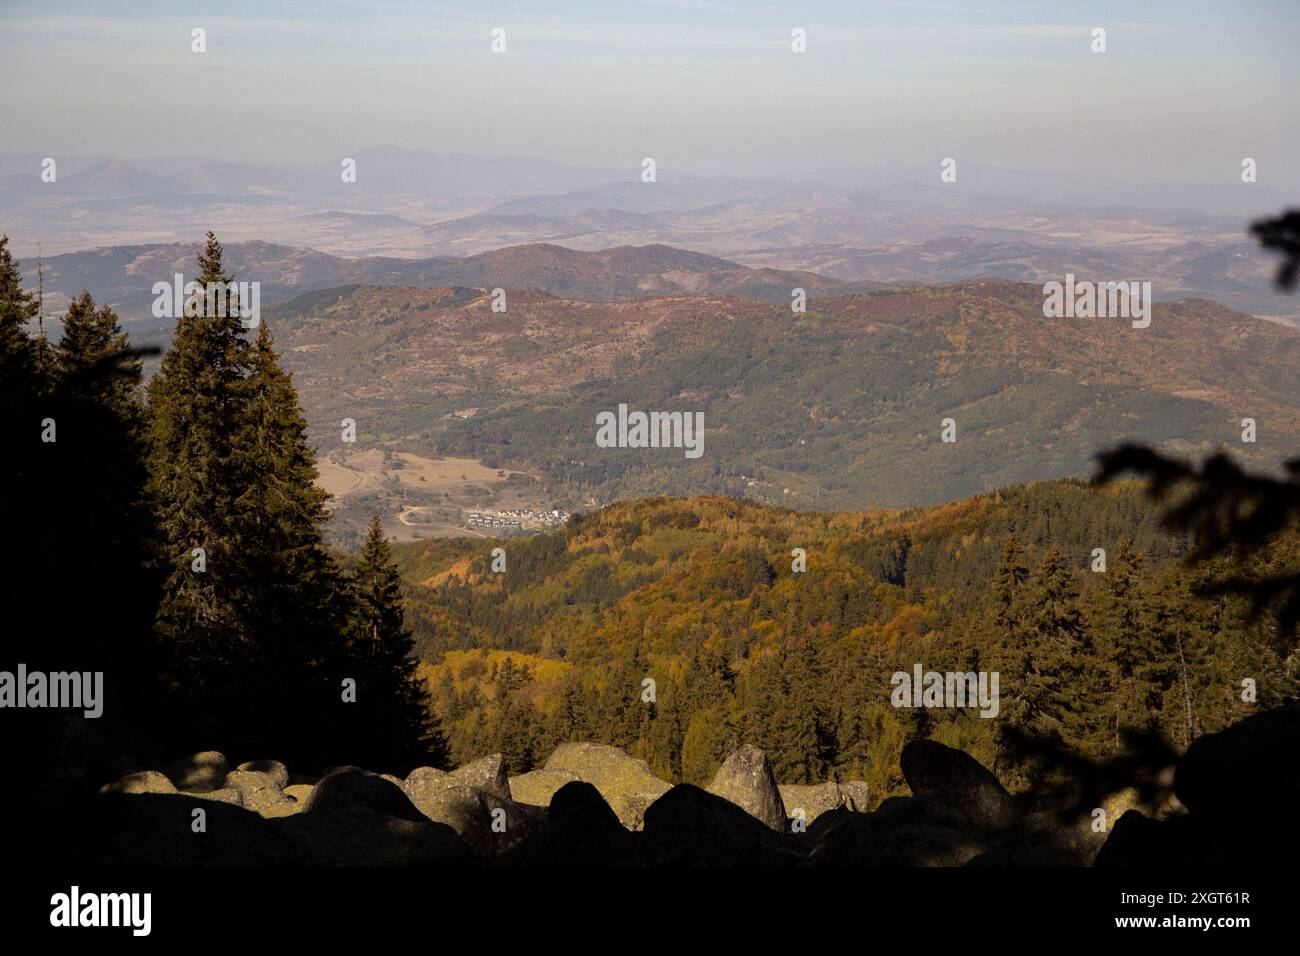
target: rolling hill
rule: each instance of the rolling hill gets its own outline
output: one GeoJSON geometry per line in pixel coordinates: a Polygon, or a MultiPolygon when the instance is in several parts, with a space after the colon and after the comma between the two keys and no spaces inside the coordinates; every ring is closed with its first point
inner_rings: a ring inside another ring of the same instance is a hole
{"type": "MultiPolygon", "coordinates": [[[[765,268],[751,268],[714,256],[657,245],[613,248],[586,253],[551,244],[508,247],[462,258],[447,256],[413,259],[382,257],[345,258],[297,247],[254,241],[226,244],[227,261],[238,278],[262,283],[262,305],[283,301],[307,291],[356,284],[431,287],[474,286],[537,290],[580,299],[619,300],[681,292],[725,294],[768,301],[789,301],[791,288],[800,286],[812,291],[828,290],[842,284],[813,273],[765,268]]],[[[115,306],[125,321],[149,321],[155,281],[170,281],[177,271],[192,278],[197,242],[112,247],[53,256],[43,260],[47,311],[57,312],[85,287],[94,291],[96,299],[115,306]]],[[[357,217],[337,212],[319,218],[337,228],[351,228],[357,217]]],[[[37,259],[24,260],[24,282],[36,287],[37,259]]],[[[397,217],[370,217],[384,219],[389,228],[406,228],[397,217]]]]}
{"type": "MultiPolygon", "coordinates": [[[[898,749],[919,726],[933,739],[964,749],[1013,778],[998,734],[1027,720],[1024,701],[1053,666],[1068,674],[1067,702],[1038,703],[1061,714],[1066,744],[1092,758],[1116,753],[1115,720],[1136,692],[1145,705],[1121,719],[1183,746],[1197,733],[1221,727],[1255,708],[1231,693],[1241,674],[1258,675],[1261,693],[1274,703],[1295,692],[1296,678],[1270,644],[1271,623],[1251,619],[1242,601],[1193,596],[1194,575],[1178,562],[1188,542],[1159,530],[1158,513],[1134,481],[1097,491],[1069,481],[1010,488],[932,508],[890,512],[801,512],[716,497],[630,500],[572,520],[566,528],[523,541],[439,541],[400,545],[396,550],[422,665],[457,758],[489,750],[503,751],[513,767],[527,768],[566,739],[591,739],[626,747],[667,779],[705,783],[737,739],[759,742],[782,780],[867,779],[876,798],[906,792],[897,771],[898,749]],[[941,709],[921,715],[890,705],[891,675],[918,664],[940,671],[987,668],[1001,673],[1001,719],[984,720],[968,709],[941,709]],[[1010,587],[999,573],[1013,535],[1025,580],[1010,587]],[[1068,657],[1053,656],[1061,619],[1077,632],[1068,657]],[[1108,573],[1091,573],[1088,556],[1099,545],[1110,553],[1108,573]],[[1139,675],[1118,662],[1139,646],[1146,666],[1139,675]],[[505,572],[493,573],[491,550],[502,545],[509,556],[505,572]],[[655,683],[655,706],[646,708],[641,695],[647,678],[655,683]],[[793,548],[805,550],[806,571],[792,565],[793,548]]],[[[1294,532],[1276,541],[1275,560],[1294,560],[1300,542],[1294,532]]]]}
{"type": "Polygon", "coordinates": [[[722,493],[810,507],[906,506],[945,501],[1019,482],[1090,474],[1095,453],[1127,439],[1190,455],[1227,445],[1256,467],[1271,467],[1300,448],[1300,333],[1198,299],[1156,305],[1150,328],[1134,329],[1123,319],[1044,319],[1040,286],[982,280],[939,287],[898,287],[865,294],[810,296],[807,315],[792,315],[788,307],[717,295],[672,295],[618,302],[583,301],[537,292],[510,293],[507,313],[492,312],[488,290],[351,287],[314,293],[284,304],[267,314],[325,452],[338,444],[338,421],[354,417],[365,438],[419,454],[476,458],[540,476],[551,498],[579,506],[644,495],[722,493]],[[703,412],[705,425],[704,456],[689,460],[680,449],[597,448],[596,415],[623,403],[640,410],[703,412]],[[1257,421],[1259,441],[1243,445],[1241,420],[1257,421]],[[941,442],[941,421],[955,419],[957,441],[941,442]]]}

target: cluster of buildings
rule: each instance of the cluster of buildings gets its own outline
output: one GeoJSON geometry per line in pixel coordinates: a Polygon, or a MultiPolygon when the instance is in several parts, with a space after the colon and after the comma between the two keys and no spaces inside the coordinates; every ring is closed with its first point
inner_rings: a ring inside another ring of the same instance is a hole
{"type": "Polygon", "coordinates": [[[562,510],[505,509],[507,510],[471,511],[466,515],[466,527],[505,529],[521,529],[526,526],[533,527],[539,526],[548,527],[561,525],[568,520],[569,514],[562,510]]]}

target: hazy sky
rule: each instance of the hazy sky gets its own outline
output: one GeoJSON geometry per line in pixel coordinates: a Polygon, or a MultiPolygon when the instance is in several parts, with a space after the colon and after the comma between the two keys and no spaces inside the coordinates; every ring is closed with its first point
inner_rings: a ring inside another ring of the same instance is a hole
{"type": "Polygon", "coordinates": [[[987,1],[769,3],[764,0],[612,0],[584,3],[363,0],[359,2],[87,2],[0,0],[0,152],[134,156],[192,154],[281,165],[336,158],[382,142],[443,152],[540,156],[572,162],[635,167],[644,155],[664,166],[742,176],[895,168],[948,156],[1016,168],[1090,171],[1133,181],[1234,179],[1244,155],[1258,159],[1261,183],[1300,187],[1300,3],[1290,0],[1073,3],[987,1]],[[208,53],[190,53],[190,30],[207,29],[208,53]],[[791,29],[807,29],[807,54],[790,52],[791,29]],[[1107,53],[1090,52],[1092,27],[1107,29],[1107,53]],[[506,29],[507,53],[489,51],[494,27],[506,29]]]}

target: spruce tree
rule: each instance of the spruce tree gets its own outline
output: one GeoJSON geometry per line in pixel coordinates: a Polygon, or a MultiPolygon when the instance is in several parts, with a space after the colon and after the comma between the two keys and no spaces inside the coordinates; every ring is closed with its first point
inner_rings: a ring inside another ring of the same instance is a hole
{"type": "MultiPolygon", "coordinates": [[[[351,583],[354,607],[350,631],[353,664],[358,668],[358,701],[363,717],[358,727],[390,767],[407,769],[417,765],[445,766],[447,762],[446,741],[432,712],[428,688],[418,676],[411,634],[405,627],[400,578],[377,513],[372,518],[351,583]]],[[[499,688],[503,713],[509,710],[515,681],[507,658],[504,687],[499,688]]],[[[527,746],[522,745],[509,755],[519,762],[530,762],[527,746]]]]}
{"type": "Polygon", "coordinates": [[[26,326],[37,313],[38,305],[33,295],[23,289],[19,266],[8,249],[8,236],[0,236],[0,413],[16,432],[16,440],[0,473],[0,514],[5,520],[5,528],[15,542],[24,540],[18,532],[26,529],[32,495],[41,487],[46,456],[42,456],[42,421],[48,415],[36,403],[44,388],[37,375],[36,349],[26,326]]]}
{"type": "Polygon", "coordinates": [[[1157,618],[1144,581],[1145,562],[1127,537],[1119,542],[1106,570],[1102,597],[1103,605],[1099,620],[1098,646],[1104,652],[1111,671],[1110,706],[1108,710],[1107,746],[1112,753],[1122,752],[1125,731],[1148,733],[1159,730],[1162,716],[1162,698],[1172,682],[1174,663],[1166,645],[1164,628],[1157,626],[1157,618]]]}
{"type": "Polygon", "coordinates": [[[141,392],[141,365],[110,306],[98,308],[85,290],[71,302],[65,318],[62,338],[49,354],[49,397],[59,423],[59,474],[53,477],[70,485],[66,477],[93,474],[95,480],[67,487],[68,497],[75,497],[74,519],[66,537],[69,546],[80,539],[104,557],[95,574],[84,576],[79,585],[81,601],[65,612],[77,620],[71,625],[82,653],[113,675],[134,704],[152,692],[156,663],[150,649],[149,631],[157,601],[154,559],[153,518],[146,491],[148,477],[145,462],[145,413],[141,392]],[[112,622],[120,632],[107,641],[101,631],[104,608],[112,608],[112,622]]]}
{"type": "Polygon", "coordinates": [[[220,746],[264,753],[271,747],[286,759],[336,761],[344,712],[341,688],[347,605],[334,564],[323,547],[324,495],[313,485],[315,470],[304,422],[291,381],[280,367],[268,331],[262,326],[254,342],[249,342],[233,295],[224,309],[206,294],[214,283],[231,284],[218,240],[210,233],[200,257],[199,292],[178,317],[173,342],[149,388],[151,490],[160,517],[166,578],[156,629],[170,651],[169,681],[187,706],[193,746],[220,746]]]}
{"type": "MultiPolygon", "coordinates": [[[[10,409],[27,402],[37,390],[35,346],[27,330],[27,324],[37,314],[38,306],[34,295],[22,288],[21,273],[8,248],[8,235],[0,236],[0,406],[10,409]]],[[[23,467],[22,456],[15,456],[14,466],[23,467]]]]}
{"type": "MultiPolygon", "coordinates": [[[[207,315],[201,296],[196,309],[179,308],[171,346],[147,389],[150,412],[150,485],[162,536],[164,585],[156,628],[169,653],[168,682],[175,694],[190,699],[199,731],[215,731],[221,717],[234,722],[248,712],[247,683],[259,670],[246,614],[254,604],[258,570],[248,558],[253,538],[244,527],[239,501],[246,491],[247,470],[236,442],[244,416],[249,350],[238,318],[232,314],[207,315]]],[[[200,284],[231,281],[223,267],[221,246],[210,232],[200,257],[200,284]]]]}

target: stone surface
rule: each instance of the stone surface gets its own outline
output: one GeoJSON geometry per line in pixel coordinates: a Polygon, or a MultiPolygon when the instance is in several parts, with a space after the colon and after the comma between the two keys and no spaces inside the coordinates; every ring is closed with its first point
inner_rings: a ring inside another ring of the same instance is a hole
{"type": "Polygon", "coordinates": [[[172,782],[177,789],[195,792],[220,788],[230,768],[224,755],[215,751],[207,751],[193,754],[180,758],[166,765],[162,771],[172,782]]]}
{"type": "Polygon", "coordinates": [[[420,792],[420,800],[411,800],[424,816],[432,821],[449,825],[473,849],[481,855],[492,856],[507,848],[522,837],[523,815],[511,813],[514,805],[478,788],[453,784],[436,789],[428,788],[420,792]]]}
{"type": "Polygon", "coordinates": [[[412,822],[420,822],[426,819],[401,789],[378,775],[355,769],[343,769],[323,777],[314,788],[305,806],[306,814],[322,814],[368,810],[412,822]]]}
{"type": "Polygon", "coordinates": [[[572,774],[575,779],[593,784],[626,828],[640,829],[646,808],[669,789],[669,784],[654,776],[645,761],[630,756],[617,747],[586,743],[566,743],[559,746],[547,761],[543,770],[572,774]]]}
{"type": "Polygon", "coordinates": [[[502,800],[510,800],[510,790],[502,754],[492,754],[458,768],[447,775],[458,785],[475,787],[491,794],[502,800]]]}
{"type": "Polygon", "coordinates": [[[195,791],[187,794],[201,799],[226,803],[243,807],[243,794],[236,788],[222,788],[214,790],[195,791]]]}
{"type": "Polygon", "coordinates": [[[1204,736],[1193,741],[1177,764],[1174,787],[1178,799],[1194,816],[1213,817],[1224,822],[1238,817],[1247,820],[1263,818],[1286,820],[1293,816],[1300,801],[1300,706],[1290,703],[1246,718],[1222,731],[1204,736]]]}
{"type": "Polygon", "coordinates": [[[818,843],[810,857],[813,865],[901,867],[962,866],[989,849],[989,845],[978,837],[960,830],[926,824],[893,822],[876,814],[847,813],[839,825],[818,833],[818,843]]]}
{"type": "Polygon", "coordinates": [[[282,790],[289,785],[290,775],[286,766],[278,760],[258,760],[242,763],[236,768],[241,771],[252,771],[266,774],[282,790]]]}
{"type": "Polygon", "coordinates": [[[684,783],[673,788],[647,808],[641,840],[641,859],[645,864],[668,866],[791,866],[803,864],[805,856],[797,842],[807,835],[789,836],[777,832],[731,801],[684,783]]]}
{"type": "Polygon", "coordinates": [[[295,800],[300,804],[305,806],[314,788],[314,784],[291,784],[284,789],[285,795],[295,800]]]}
{"type": "Polygon", "coordinates": [[[849,809],[856,812],[867,812],[871,809],[869,785],[863,781],[847,781],[839,783],[839,789],[845,801],[845,806],[849,809]]]}
{"type": "Polygon", "coordinates": [[[976,827],[986,832],[1000,832],[1014,825],[1019,815],[1016,802],[992,773],[964,752],[930,740],[910,740],[904,747],[900,759],[903,774],[914,794],[943,804],[961,813],[976,827]]]}
{"type": "Polygon", "coordinates": [[[637,862],[636,843],[639,834],[629,832],[593,785],[579,781],[570,781],[554,794],[544,819],[531,822],[532,831],[502,858],[510,866],[589,866],[600,867],[632,865],[637,862]]]}
{"type": "Polygon", "coordinates": [[[243,806],[265,817],[276,817],[297,811],[295,803],[286,796],[270,775],[261,772],[249,770],[235,770],[227,774],[224,783],[224,788],[232,788],[240,792],[243,806]]]}
{"type": "Polygon", "coordinates": [[[764,751],[747,743],[728,756],[707,788],[709,793],[722,797],[737,805],[774,830],[785,832],[787,828],[787,814],[773,774],[764,751]]]}
{"type": "Polygon", "coordinates": [[[177,792],[177,788],[167,776],[157,771],[147,770],[124,775],[114,782],[101,788],[101,793],[142,794],[173,794],[177,792]]]}
{"type": "Polygon", "coordinates": [[[548,806],[554,793],[567,783],[578,780],[577,776],[570,771],[548,770],[544,768],[508,778],[511,797],[515,802],[541,807],[548,806]]]}
{"type": "Polygon", "coordinates": [[[834,782],[827,782],[816,785],[780,785],[778,789],[787,815],[793,819],[796,809],[803,809],[805,821],[810,822],[825,813],[845,805],[846,801],[838,784],[834,782]]]}

